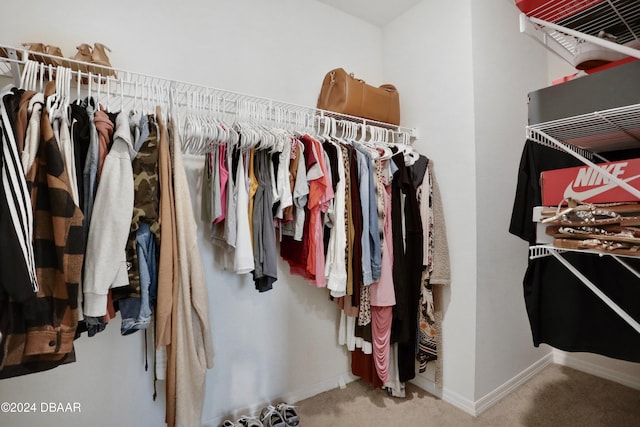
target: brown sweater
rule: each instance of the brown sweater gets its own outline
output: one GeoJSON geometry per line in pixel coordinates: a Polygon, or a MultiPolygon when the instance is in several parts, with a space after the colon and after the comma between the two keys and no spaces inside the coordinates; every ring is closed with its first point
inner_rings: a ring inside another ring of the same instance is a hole
{"type": "Polygon", "coordinates": [[[43,111],[41,122],[41,143],[35,162],[26,177],[30,187],[34,216],[34,247],[37,279],[39,284],[38,297],[21,304],[11,304],[12,328],[7,338],[6,348],[7,352],[0,374],[2,378],[17,376],[49,369],[61,364],[75,361],[73,346],[78,319],[77,296],[84,253],[84,240],[82,230],[82,211],[73,203],[68,176],[46,111],[43,111]]]}
{"type": "Polygon", "coordinates": [[[176,238],[176,224],[171,161],[167,131],[159,107],[156,111],[156,117],[159,129],[159,145],[158,150],[159,160],[160,206],[159,216],[161,241],[158,270],[158,286],[156,316],[156,348],[171,344],[171,323],[174,289],[178,284],[178,252],[176,238]]]}

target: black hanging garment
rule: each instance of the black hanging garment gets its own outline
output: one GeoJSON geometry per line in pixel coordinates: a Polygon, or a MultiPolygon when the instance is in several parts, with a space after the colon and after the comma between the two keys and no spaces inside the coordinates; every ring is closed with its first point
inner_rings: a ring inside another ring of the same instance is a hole
{"type": "MultiPolygon", "coordinates": [[[[590,290],[554,257],[550,256],[529,261],[523,284],[525,302],[535,347],[543,343],[565,351],[590,352],[624,360],[640,362],[640,335],[590,290]]],[[[553,169],[578,166],[583,164],[569,154],[531,141],[526,141],[519,168],[517,188],[509,232],[535,245],[535,224],[532,220],[532,207],[541,205],[540,172],[553,169]]],[[[611,258],[577,253],[564,253],[564,257],[636,320],[640,320],[640,280],[611,258]]],[[[611,160],[633,157],[639,153],[627,151],[615,153],[607,152],[607,158],[611,160]]],[[[636,270],[640,270],[640,260],[626,259],[636,270]]]]}
{"type": "Polygon", "coordinates": [[[393,176],[392,187],[392,216],[393,254],[394,260],[392,273],[396,295],[396,305],[393,310],[392,336],[391,340],[398,343],[398,359],[399,381],[404,382],[415,378],[415,361],[417,349],[417,325],[421,281],[423,254],[423,236],[422,225],[416,191],[416,187],[411,177],[410,169],[405,166],[404,154],[396,153],[392,159],[398,169],[393,176]]]}

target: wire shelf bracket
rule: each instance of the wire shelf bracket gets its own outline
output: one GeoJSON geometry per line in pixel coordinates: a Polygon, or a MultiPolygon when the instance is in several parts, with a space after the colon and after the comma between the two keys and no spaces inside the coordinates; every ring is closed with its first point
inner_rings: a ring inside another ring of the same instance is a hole
{"type": "Polygon", "coordinates": [[[625,57],[640,58],[640,2],[629,0],[535,0],[523,1],[518,6],[522,12],[519,19],[520,30],[573,66],[577,66],[582,59],[591,59],[590,54],[599,50],[598,56],[604,61],[615,61],[625,57]]]}

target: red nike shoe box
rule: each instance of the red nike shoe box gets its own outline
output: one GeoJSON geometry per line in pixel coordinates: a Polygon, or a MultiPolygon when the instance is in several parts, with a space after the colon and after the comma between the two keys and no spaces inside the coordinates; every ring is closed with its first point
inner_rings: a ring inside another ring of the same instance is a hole
{"type": "MultiPolygon", "coordinates": [[[[584,166],[546,171],[541,173],[540,182],[542,193],[542,205],[547,206],[556,206],[562,203],[565,199],[572,198],[580,201],[594,203],[629,202],[640,200],[619,185],[604,174],[586,165],[584,166]]],[[[614,176],[625,181],[634,188],[640,189],[640,158],[599,164],[598,165],[614,176]]]]}

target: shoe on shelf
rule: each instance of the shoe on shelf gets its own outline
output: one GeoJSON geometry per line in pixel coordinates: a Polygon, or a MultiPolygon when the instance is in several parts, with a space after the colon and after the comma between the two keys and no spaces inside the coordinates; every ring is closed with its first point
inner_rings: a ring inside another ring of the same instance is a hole
{"type": "MultiPolygon", "coordinates": [[[[591,42],[580,39],[575,48],[573,63],[574,67],[579,70],[587,70],[605,65],[622,59],[626,57],[626,55],[591,42]]],[[[604,31],[600,31],[597,35],[598,38],[614,43],[616,42],[617,37],[604,31]]]]}
{"type": "Polygon", "coordinates": [[[112,52],[108,47],[101,43],[94,43],[93,49],[91,53],[91,63],[97,65],[93,72],[107,76],[116,76],[115,72],[111,69],[112,67],[108,56],[106,51],[112,52]]]}
{"type": "Polygon", "coordinates": [[[236,426],[241,427],[263,427],[263,425],[261,421],[257,418],[256,417],[242,416],[237,421],[237,422],[236,426]]]}
{"type": "Polygon", "coordinates": [[[29,58],[31,60],[54,66],[63,65],[63,55],[61,50],[59,47],[37,42],[35,43],[22,43],[23,47],[30,51],[29,58]],[[62,59],[53,58],[50,56],[60,57],[62,59]]]}
{"type": "Polygon", "coordinates": [[[44,57],[38,54],[46,54],[46,44],[37,42],[35,43],[22,43],[22,46],[27,49],[30,53],[28,57],[29,60],[40,62],[44,62],[43,59],[44,57]]]}
{"type": "Polygon", "coordinates": [[[286,427],[285,421],[279,411],[274,407],[274,406],[270,405],[262,409],[260,416],[260,418],[264,427],[286,427]]]}
{"type": "Polygon", "coordinates": [[[68,67],[68,64],[64,57],[63,53],[59,47],[51,45],[46,45],[46,53],[51,56],[59,57],[60,59],[55,58],[45,57],[45,63],[56,66],[63,66],[68,67]]]}
{"type": "MultiPolygon", "coordinates": [[[[75,61],[90,63],[92,54],[90,45],[86,43],[82,43],[76,47],[77,51],[75,55],[71,59],[75,61]]],[[[88,66],[84,64],[74,63],[76,62],[70,62],[70,66],[73,70],[77,71],[88,72],[88,66]]]]}
{"type": "Polygon", "coordinates": [[[296,427],[300,425],[300,418],[294,406],[290,405],[286,403],[282,402],[277,405],[276,408],[281,415],[287,427],[296,427]]]}

